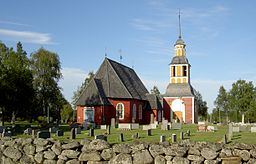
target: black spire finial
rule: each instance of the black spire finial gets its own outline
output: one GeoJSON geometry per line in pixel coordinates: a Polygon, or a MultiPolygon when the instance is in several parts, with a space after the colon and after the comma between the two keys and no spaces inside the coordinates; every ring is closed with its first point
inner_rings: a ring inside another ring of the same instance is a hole
{"type": "Polygon", "coordinates": [[[181,27],[180,14],[180,8],[179,10],[179,38],[181,38],[181,27]]]}

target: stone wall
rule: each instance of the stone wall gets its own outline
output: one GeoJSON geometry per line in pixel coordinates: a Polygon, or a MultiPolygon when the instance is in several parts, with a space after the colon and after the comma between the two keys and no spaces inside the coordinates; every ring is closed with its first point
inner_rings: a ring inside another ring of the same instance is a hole
{"type": "Polygon", "coordinates": [[[109,145],[105,140],[94,140],[90,141],[86,139],[79,142],[75,141],[62,142],[51,139],[40,139],[42,138],[34,139],[30,138],[24,139],[19,138],[17,139],[12,139],[2,138],[0,141],[0,163],[9,164],[16,163],[27,164],[32,163],[55,164],[55,163],[60,164],[64,163],[71,164],[79,164],[83,163],[92,164],[103,164],[107,163],[114,164],[128,164],[132,163],[137,164],[149,163],[162,164],[166,163],[169,164],[176,164],[203,163],[208,164],[221,163],[225,163],[224,160],[234,156],[243,163],[256,163],[256,145],[236,144],[229,144],[225,145],[220,143],[192,142],[185,139],[183,142],[169,145],[168,143],[160,144],[135,143],[131,144],[119,144],[109,145]]]}

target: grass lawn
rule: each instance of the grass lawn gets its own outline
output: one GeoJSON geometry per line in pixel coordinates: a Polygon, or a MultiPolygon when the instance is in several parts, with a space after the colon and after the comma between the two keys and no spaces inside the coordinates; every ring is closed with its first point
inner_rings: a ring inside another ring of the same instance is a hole
{"type": "MultiPolygon", "coordinates": [[[[184,124],[181,130],[174,130],[164,131],[160,129],[153,129],[152,132],[152,136],[147,136],[147,135],[146,131],[143,131],[141,126],[139,130],[129,130],[111,129],[111,133],[108,137],[108,142],[112,144],[115,143],[120,143],[119,138],[120,134],[123,133],[125,142],[128,143],[136,141],[142,141],[146,142],[157,143],[160,141],[160,136],[165,134],[167,141],[168,139],[171,143],[171,138],[172,134],[176,134],[177,136],[177,140],[180,141],[180,133],[183,132],[187,132],[187,130],[190,130],[190,140],[195,141],[219,142],[223,142],[224,135],[229,133],[228,132],[228,127],[226,126],[217,126],[218,130],[215,132],[197,132],[197,125],[188,124],[184,124]],[[137,134],[135,133],[139,133],[139,139],[132,139],[132,135],[137,134]]],[[[256,133],[246,132],[242,132],[238,133],[233,133],[232,143],[240,142],[241,143],[256,144],[256,133]]],[[[68,140],[70,136],[70,129],[68,125],[60,125],[60,129],[64,129],[64,136],[60,137],[56,137],[55,134],[52,134],[52,137],[56,139],[64,140],[68,140]]],[[[77,140],[80,140],[86,138],[90,139],[94,139],[94,137],[90,137],[88,136],[89,130],[85,130],[87,131],[82,131],[82,134],[78,134],[76,137],[77,140]]],[[[95,135],[105,134],[107,130],[95,129],[94,131],[95,135]]],[[[22,127],[25,127],[28,123],[24,122],[19,122],[21,123],[17,123],[22,127]]],[[[25,135],[21,134],[16,136],[17,137],[30,137],[29,135],[25,135]]],[[[32,128],[37,129],[37,125],[36,124],[32,124],[32,128]]]]}

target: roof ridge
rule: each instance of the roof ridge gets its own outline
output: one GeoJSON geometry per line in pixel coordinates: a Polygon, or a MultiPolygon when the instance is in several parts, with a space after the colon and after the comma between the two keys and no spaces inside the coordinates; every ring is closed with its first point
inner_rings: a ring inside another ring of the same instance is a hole
{"type": "MultiPolygon", "coordinates": [[[[124,83],[121,79],[116,71],[111,63],[112,62],[114,62],[121,65],[122,67],[123,65],[108,58],[105,59],[107,60],[109,64],[112,68],[117,76],[121,83],[121,85],[123,85],[125,89],[132,99],[132,97],[133,97],[131,93],[130,93],[128,89],[124,84],[124,83]]],[[[128,66],[127,68],[129,68],[128,66]]]]}

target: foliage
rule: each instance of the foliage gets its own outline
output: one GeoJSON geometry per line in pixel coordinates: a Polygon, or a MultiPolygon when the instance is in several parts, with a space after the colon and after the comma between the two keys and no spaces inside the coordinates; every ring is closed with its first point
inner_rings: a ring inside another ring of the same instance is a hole
{"type": "Polygon", "coordinates": [[[41,115],[45,115],[49,112],[48,111],[52,114],[56,112],[58,105],[59,100],[62,95],[60,91],[60,87],[58,86],[58,82],[62,76],[61,71],[60,73],[61,68],[60,61],[58,55],[43,48],[40,48],[40,49],[31,55],[31,67],[34,79],[33,82],[33,86],[36,92],[35,103],[40,104],[42,105],[36,106],[38,112],[37,114],[41,115]]]}
{"type": "MultiPolygon", "coordinates": [[[[235,122],[239,122],[241,119],[241,115],[244,114],[247,121],[252,122],[256,122],[255,111],[256,113],[256,90],[252,82],[248,82],[244,80],[238,80],[232,84],[232,88],[227,92],[225,94],[225,90],[223,86],[220,87],[219,93],[215,101],[216,108],[220,110],[219,115],[220,119],[218,120],[221,120],[221,112],[225,113],[225,115],[229,117],[229,121],[235,122]]],[[[215,116],[216,114],[216,110],[212,112],[215,116]]]]}
{"type": "Polygon", "coordinates": [[[70,104],[64,104],[61,111],[61,120],[65,123],[66,123],[71,120],[72,120],[73,114],[73,110],[70,104]]]}
{"type": "Polygon", "coordinates": [[[198,114],[200,118],[201,116],[201,119],[206,120],[207,118],[207,112],[208,108],[207,106],[207,102],[202,99],[202,96],[199,91],[194,91],[195,93],[195,99],[197,106],[198,110],[198,114]]]}
{"type": "Polygon", "coordinates": [[[72,103],[73,106],[75,106],[75,104],[78,99],[82,93],[83,91],[89,83],[94,76],[95,75],[93,71],[90,71],[84,81],[81,86],[78,86],[76,91],[73,92],[72,103]]]}
{"type": "Polygon", "coordinates": [[[160,92],[157,86],[152,86],[154,87],[150,90],[151,94],[156,94],[154,95],[160,96],[160,92]]]}
{"type": "Polygon", "coordinates": [[[22,45],[19,41],[15,52],[13,48],[9,48],[2,43],[0,45],[0,73],[1,71],[0,80],[0,89],[2,97],[1,96],[0,105],[4,111],[4,115],[9,116],[13,116],[14,122],[17,115],[21,117],[26,118],[27,117],[26,112],[30,111],[32,102],[32,99],[34,92],[32,85],[32,79],[33,81],[32,73],[29,67],[30,62],[26,55],[28,54],[23,50],[22,45]]]}

